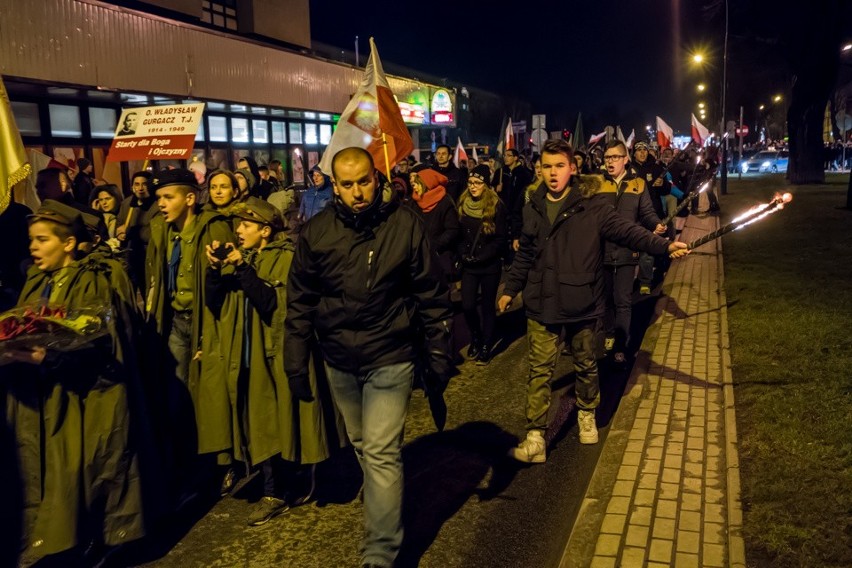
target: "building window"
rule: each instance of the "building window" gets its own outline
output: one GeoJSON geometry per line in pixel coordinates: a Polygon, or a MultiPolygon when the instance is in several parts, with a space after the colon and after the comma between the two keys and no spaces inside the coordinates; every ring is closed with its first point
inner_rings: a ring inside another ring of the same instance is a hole
{"type": "Polygon", "coordinates": [[[115,132],[117,116],[115,110],[110,108],[91,107],[88,109],[89,114],[91,134],[92,138],[113,138],[115,132]]]}
{"type": "Polygon", "coordinates": [[[271,121],[272,144],[282,144],[286,143],[285,128],[285,123],[276,121],[271,121]]]}
{"type": "Polygon", "coordinates": [[[237,27],[236,0],[202,0],[202,12],[201,21],[212,25],[218,27],[236,31],[237,27]]]}
{"type": "Polygon", "coordinates": [[[268,124],[266,120],[260,120],[254,119],[252,122],[252,137],[254,143],[268,143],[269,139],[268,124]]]}
{"type": "Polygon", "coordinates": [[[208,116],[209,128],[209,140],[212,142],[228,142],[227,130],[226,117],[222,116],[208,116]]]}
{"type": "Polygon", "coordinates": [[[320,124],[319,128],[320,138],[320,144],[324,145],[328,145],[330,142],[332,134],[332,125],[328,124],[320,124]]]}
{"type": "Polygon", "coordinates": [[[82,137],[82,132],[79,107],[67,105],[49,104],[49,112],[52,136],[61,137],[82,137]]]}
{"type": "Polygon", "coordinates": [[[305,144],[311,145],[315,145],[319,143],[318,135],[317,124],[311,123],[305,123],[305,144]]]}
{"type": "Polygon", "coordinates": [[[302,132],[302,128],[300,123],[288,123],[289,135],[289,140],[291,144],[301,144],[303,141],[302,132]]]}
{"type": "Polygon", "coordinates": [[[232,133],[231,140],[232,142],[243,143],[249,142],[248,119],[233,117],[231,120],[231,129],[232,133]]]}
{"type": "Polygon", "coordinates": [[[38,103],[12,101],[11,104],[13,113],[19,132],[25,136],[41,136],[41,131],[38,103]]]}

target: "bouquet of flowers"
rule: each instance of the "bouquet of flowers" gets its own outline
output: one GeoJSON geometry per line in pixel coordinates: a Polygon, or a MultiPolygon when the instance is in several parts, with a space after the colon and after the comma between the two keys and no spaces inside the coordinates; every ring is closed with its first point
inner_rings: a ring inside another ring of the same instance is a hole
{"type": "Polygon", "coordinates": [[[19,307],[0,314],[0,363],[13,359],[9,355],[12,351],[31,350],[38,347],[62,351],[71,351],[88,346],[92,341],[109,333],[108,325],[111,318],[109,310],[94,308],[83,308],[69,309],[62,306],[52,306],[45,303],[33,306],[19,307]]]}

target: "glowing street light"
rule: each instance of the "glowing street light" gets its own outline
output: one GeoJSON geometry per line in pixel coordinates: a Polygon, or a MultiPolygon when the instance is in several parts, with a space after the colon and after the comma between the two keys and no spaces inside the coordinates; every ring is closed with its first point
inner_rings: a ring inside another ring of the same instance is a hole
{"type": "Polygon", "coordinates": [[[781,101],[782,100],[782,96],[780,94],[775,96],[774,95],[773,102],[775,102],[776,103],[781,101]]]}
{"type": "Polygon", "coordinates": [[[692,59],[694,63],[698,63],[699,64],[703,62],[704,58],[702,54],[698,53],[697,53],[693,55],[692,59]]]}
{"type": "Polygon", "coordinates": [[[765,105],[763,104],[762,103],[759,107],[759,111],[760,109],[761,111],[765,109],[765,105]]]}
{"type": "Polygon", "coordinates": [[[652,129],[651,125],[646,125],[646,131],[650,131],[652,129]]]}
{"type": "Polygon", "coordinates": [[[852,50],[852,44],[847,44],[842,47],[841,51],[846,52],[852,50]]]}
{"type": "Polygon", "coordinates": [[[706,86],[702,83],[703,84],[698,84],[697,87],[698,92],[704,92],[706,88],[706,86]]]}
{"type": "Polygon", "coordinates": [[[705,108],[705,104],[704,102],[700,102],[698,105],[698,106],[700,109],[704,109],[705,108]]]}

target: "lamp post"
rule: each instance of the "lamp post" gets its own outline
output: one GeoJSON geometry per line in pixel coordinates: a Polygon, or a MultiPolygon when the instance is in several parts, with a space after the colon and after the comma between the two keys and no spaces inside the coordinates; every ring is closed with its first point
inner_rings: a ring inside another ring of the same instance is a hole
{"type": "MultiPolygon", "coordinates": [[[[723,59],[723,69],[721,101],[720,135],[724,135],[726,131],[726,94],[727,82],[726,78],[727,66],[728,44],[728,0],[725,0],[725,29],[723,59]]],[[[727,137],[723,138],[722,159],[721,163],[725,165],[721,170],[720,190],[722,195],[727,195],[727,169],[728,147],[727,137]]]]}

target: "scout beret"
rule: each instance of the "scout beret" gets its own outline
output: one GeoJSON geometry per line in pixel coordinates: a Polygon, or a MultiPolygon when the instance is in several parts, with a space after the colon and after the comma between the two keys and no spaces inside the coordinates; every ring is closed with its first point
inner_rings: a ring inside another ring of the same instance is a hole
{"type": "Polygon", "coordinates": [[[188,169],[182,168],[177,168],[170,170],[163,170],[155,173],[150,181],[154,191],[167,186],[177,185],[186,186],[198,192],[199,187],[194,173],[188,169]]]}
{"type": "Polygon", "coordinates": [[[283,229],[283,220],[277,208],[273,205],[261,199],[254,197],[249,197],[243,202],[239,204],[233,209],[232,214],[234,217],[270,226],[275,231],[283,229]]]}

